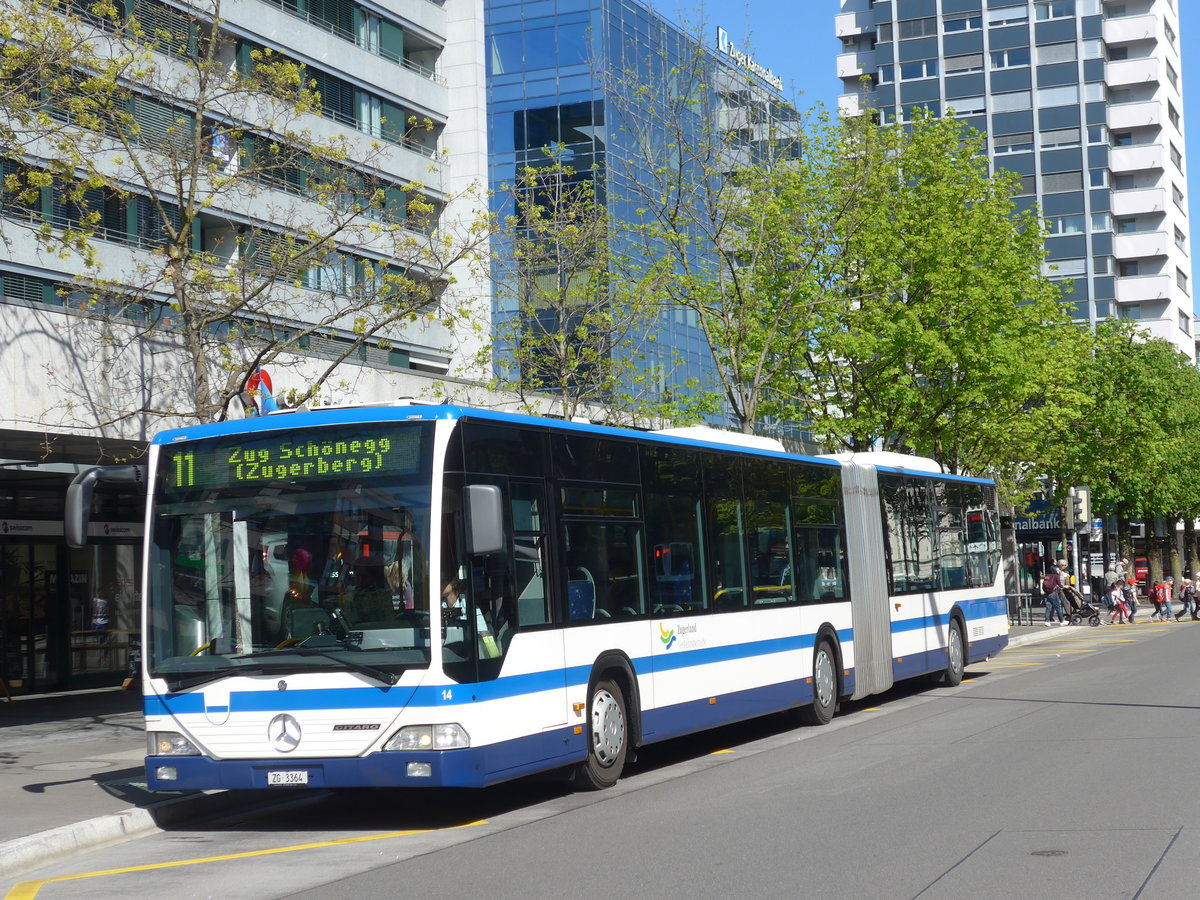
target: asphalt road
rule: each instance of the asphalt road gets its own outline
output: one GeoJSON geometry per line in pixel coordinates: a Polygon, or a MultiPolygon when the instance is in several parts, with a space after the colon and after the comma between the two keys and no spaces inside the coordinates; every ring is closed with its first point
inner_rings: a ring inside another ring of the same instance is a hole
{"type": "Polygon", "coordinates": [[[1062,630],[1044,642],[1012,649],[969,671],[969,679],[956,689],[904,690],[845,709],[828,728],[791,728],[779,716],[648,749],[614,790],[578,795],[553,782],[523,782],[483,792],[358,791],[332,795],[297,794],[297,802],[264,814],[141,838],[25,875],[21,884],[0,886],[6,900],[122,896],[188,898],[604,897],[1037,898],[1193,898],[1200,895],[1200,682],[1195,672],[1200,624],[1062,630]]]}

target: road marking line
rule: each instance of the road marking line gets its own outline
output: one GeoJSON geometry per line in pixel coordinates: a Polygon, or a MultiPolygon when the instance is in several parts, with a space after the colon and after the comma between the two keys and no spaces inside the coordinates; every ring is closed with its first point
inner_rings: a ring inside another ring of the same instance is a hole
{"type": "Polygon", "coordinates": [[[721,750],[713,751],[712,755],[732,754],[734,751],[730,749],[719,749],[721,750]]]}
{"type": "Polygon", "coordinates": [[[18,883],[6,894],[4,900],[33,900],[44,885],[52,883],[157,870],[250,858],[387,839],[432,833],[442,830],[455,830],[487,824],[487,820],[480,820],[445,829],[421,829],[392,832],[275,848],[226,855],[135,866],[52,877],[39,880],[18,883]]]}

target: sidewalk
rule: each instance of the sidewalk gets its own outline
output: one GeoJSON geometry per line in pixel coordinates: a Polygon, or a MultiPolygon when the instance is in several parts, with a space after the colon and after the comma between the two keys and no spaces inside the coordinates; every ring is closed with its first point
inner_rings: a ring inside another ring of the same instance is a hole
{"type": "MultiPolygon", "coordinates": [[[[143,760],[147,748],[138,692],[111,690],[19,698],[10,703],[0,701],[0,807],[6,814],[0,817],[0,878],[8,878],[59,858],[227,809],[257,803],[268,792],[152,793],[146,790],[143,760]]],[[[1037,641],[1078,628],[1044,627],[1037,625],[1010,628],[1010,647],[1037,641]]]]}
{"type": "Polygon", "coordinates": [[[13,702],[0,701],[0,808],[6,813],[0,817],[0,877],[8,877],[71,853],[100,846],[251,800],[246,794],[198,793],[163,794],[146,791],[143,763],[146,745],[139,692],[108,690],[15,698],[13,702]]]}

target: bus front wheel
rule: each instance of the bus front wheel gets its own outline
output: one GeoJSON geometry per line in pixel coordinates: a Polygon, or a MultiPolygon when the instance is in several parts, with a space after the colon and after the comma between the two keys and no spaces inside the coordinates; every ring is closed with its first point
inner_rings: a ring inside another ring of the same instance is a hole
{"type": "Polygon", "coordinates": [[[588,749],[587,759],[578,767],[575,782],[588,790],[598,790],[612,786],[619,779],[626,759],[628,747],[628,734],[626,710],[623,694],[619,686],[613,680],[605,679],[596,683],[589,698],[588,749]]]}
{"type": "Polygon", "coordinates": [[[937,680],[941,685],[951,687],[959,685],[963,679],[965,668],[965,644],[962,627],[957,618],[951,618],[947,641],[947,667],[939,675],[937,680]]]}
{"type": "Polygon", "coordinates": [[[800,713],[802,722],[814,725],[827,725],[832,719],[836,710],[837,696],[837,686],[836,659],[832,645],[827,639],[821,639],[814,650],[814,658],[812,682],[813,697],[811,703],[801,709],[800,713]]]}

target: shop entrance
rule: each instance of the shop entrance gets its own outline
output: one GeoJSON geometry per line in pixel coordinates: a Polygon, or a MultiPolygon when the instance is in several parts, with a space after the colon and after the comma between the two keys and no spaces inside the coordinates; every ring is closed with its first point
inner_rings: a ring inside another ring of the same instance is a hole
{"type": "Polygon", "coordinates": [[[139,619],[139,548],[136,544],[100,543],[75,551],[58,542],[0,542],[0,672],[14,695],[120,684],[128,668],[130,639],[136,637],[139,619]]]}

